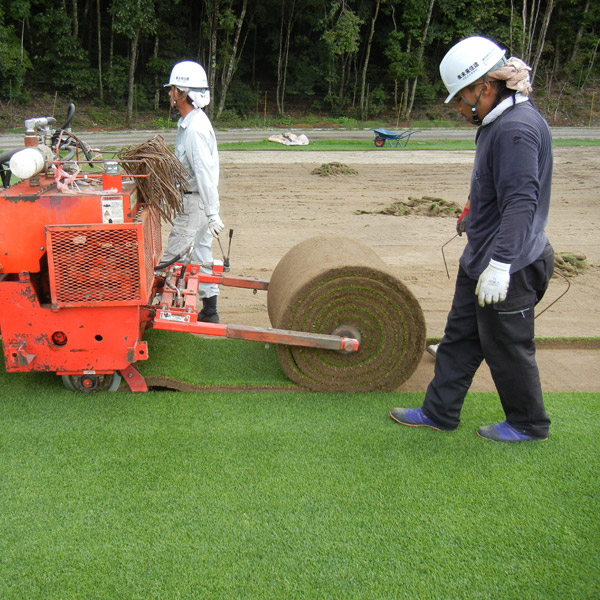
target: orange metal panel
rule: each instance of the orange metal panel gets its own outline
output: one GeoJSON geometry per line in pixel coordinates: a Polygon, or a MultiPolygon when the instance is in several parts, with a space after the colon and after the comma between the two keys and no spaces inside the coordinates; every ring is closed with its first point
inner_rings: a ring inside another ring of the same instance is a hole
{"type": "MultiPolygon", "coordinates": [[[[46,225],[89,224],[99,224],[103,222],[102,200],[106,197],[97,183],[88,184],[88,193],[69,194],[58,191],[54,183],[54,179],[42,176],[39,186],[31,186],[29,182],[25,181],[0,192],[0,272],[13,273],[25,271],[36,272],[40,271],[40,260],[46,250],[45,229],[46,225]]],[[[134,217],[133,211],[137,196],[135,183],[129,182],[123,184],[123,217],[125,222],[131,222],[134,217]]]]}
{"type": "Polygon", "coordinates": [[[131,363],[149,358],[147,346],[141,339],[146,316],[141,306],[116,306],[108,308],[82,307],[53,310],[48,306],[40,306],[36,293],[29,280],[17,281],[4,281],[0,284],[2,291],[0,298],[0,326],[6,367],[7,371],[54,371],[58,373],[71,373],[87,371],[98,372],[110,372],[125,368],[131,363]]]}

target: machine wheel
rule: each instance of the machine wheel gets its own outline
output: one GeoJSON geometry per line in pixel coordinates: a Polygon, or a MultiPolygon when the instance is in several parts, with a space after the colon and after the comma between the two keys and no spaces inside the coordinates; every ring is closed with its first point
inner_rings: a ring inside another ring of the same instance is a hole
{"type": "Polygon", "coordinates": [[[88,393],[104,391],[113,392],[117,391],[121,382],[121,376],[117,371],[111,374],[99,375],[90,374],[76,375],[62,375],[62,381],[66,388],[72,391],[88,393]]]}
{"type": "Polygon", "coordinates": [[[374,143],[376,147],[383,147],[385,144],[385,139],[378,136],[376,137],[375,138],[374,143]]]}

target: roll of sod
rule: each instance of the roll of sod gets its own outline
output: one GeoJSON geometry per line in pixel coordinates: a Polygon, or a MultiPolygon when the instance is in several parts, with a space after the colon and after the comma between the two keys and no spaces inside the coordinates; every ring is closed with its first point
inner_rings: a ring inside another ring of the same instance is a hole
{"type": "Polygon", "coordinates": [[[426,343],[426,327],[421,307],[412,293],[389,269],[373,250],[361,243],[344,237],[314,237],[291,248],[276,266],[269,284],[267,302],[270,321],[274,328],[319,333],[342,335],[359,331],[360,345],[359,351],[350,353],[285,345],[277,346],[279,362],[286,375],[293,381],[311,390],[356,392],[395,390],[413,374],[421,359],[426,343]]]}

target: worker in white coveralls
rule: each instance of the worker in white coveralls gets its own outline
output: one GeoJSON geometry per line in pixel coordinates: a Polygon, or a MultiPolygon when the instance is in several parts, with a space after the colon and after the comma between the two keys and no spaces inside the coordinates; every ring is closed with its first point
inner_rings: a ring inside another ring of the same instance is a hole
{"type": "Polygon", "coordinates": [[[474,164],[469,195],[467,241],[460,263],[453,301],[443,337],[437,349],[434,377],[428,387],[422,407],[414,409],[398,408],[390,410],[391,418],[404,425],[427,427],[442,431],[452,431],[458,428],[463,402],[477,370],[484,358],[489,367],[506,417],[502,423],[480,427],[476,432],[480,437],[500,442],[544,441],[548,436],[550,421],[545,411],[535,353],[534,330],[534,308],[545,293],[554,268],[554,253],[544,230],[548,220],[553,162],[551,134],[547,123],[530,101],[529,67],[517,57],[505,59],[505,51],[486,38],[475,36],[463,40],[450,49],[440,64],[441,77],[449,93],[446,102],[455,101],[457,111],[478,127],[474,164]]]}
{"type": "MultiPolygon", "coordinates": [[[[219,175],[219,162],[216,139],[211,122],[203,110],[210,102],[210,93],[205,69],[199,64],[191,61],[182,61],[174,66],[167,84],[171,106],[180,113],[175,144],[175,154],[187,171],[187,187],[184,191],[183,211],[176,216],[161,262],[168,262],[187,250],[194,243],[189,262],[196,264],[209,264],[213,262],[212,249],[213,236],[217,236],[225,228],[220,216],[220,205],[218,189],[219,175]]],[[[200,283],[198,294],[204,305],[198,316],[200,321],[218,323],[217,301],[219,290],[216,284],[200,283]]],[[[203,267],[202,272],[212,273],[210,268],[203,267]]]]}

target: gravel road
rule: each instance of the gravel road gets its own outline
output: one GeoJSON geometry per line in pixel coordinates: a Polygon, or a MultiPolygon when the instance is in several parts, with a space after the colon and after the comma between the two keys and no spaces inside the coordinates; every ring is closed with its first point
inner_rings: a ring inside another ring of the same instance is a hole
{"type": "MultiPolygon", "coordinates": [[[[149,139],[160,132],[168,144],[174,143],[175,135],[175,130],[139,130],[137,131],[75,131],[76,135],[95,148],[106,149],[119,149],[126,146],[140,143],[149,139]]],[[[288,131],[295,133],[304,133],[311,140],[323,139],[356,140],[373,141],[374,135],[372,129],[360,130],[295,129],[291,127],[288,131]]],[[[474,140],[476,129],[467,127],[439,128],[421,129],[410,139],[415,141],[422,140],[474,140]]],[[[218,142],[246,142],[263,140],[274,134],[281,134],[284,129],[233,129],[216,131],[218,142]]],[[[553,139],[600,139],[600,128],[570,127],[558,127],[552,129],[553,139]]],[[[23,135],[12,133],[0,133],[0,150],[9,150],[23,146],[23,135]]]]}

